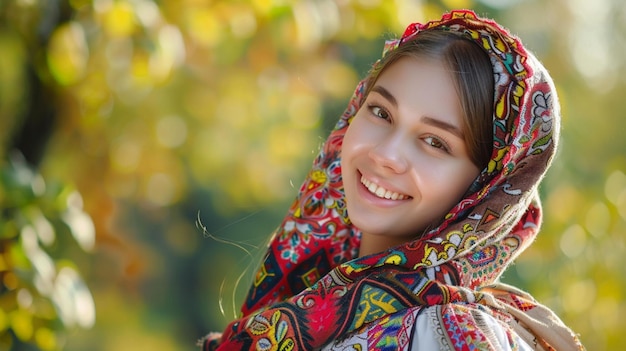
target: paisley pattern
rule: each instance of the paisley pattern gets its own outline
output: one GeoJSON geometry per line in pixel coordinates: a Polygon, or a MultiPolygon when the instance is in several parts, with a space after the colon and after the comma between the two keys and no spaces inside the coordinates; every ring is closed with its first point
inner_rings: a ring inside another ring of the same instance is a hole
{"type": "MultiPolygon", "coordinates": [[[[452,11],[436,21],[410,24],[400,39],[385,43],[384,55],[425,30],[443,30],[463,33],[486,51],[492,61],[495,82],[493,152],[489,164],[472,185],[465,198],[450,210],[443,222],[420,238],[384,252],[357,258],[360,233],[350,222],[346,209],[341,177],[340,158],[342,140],[348,126],[364,100],[365,80],[359,84],[348,106],[320,151],[285,219],[275,233],[242,309],[243,317],[231,323],[221,337],[212,334],[201,342],[205,350],[310,350],[319,349],[337,340],[354,337],[365,342],[354,343],[354,349],[369,350],[406,349],[411,340],[410,326],[420,308],[436,306],[441,329],[440,348],[453,350],[492,349],[481,324],[476,322],[476,311],[498,317],[507,332],[527,338],[544,349],[555,348],[582,349],[578,339],[548,310],[520,291],[494,285],[504,270],[536,237],[541,219],[541,209],[536,189],[555,152],[559,127],[559,109],[554,87],[546,71],[536,59],[524,49],[519,40],[493,21],[480,18],[470,11],[452,11]],[[550,324],[550,332],[531,330],[532,326],[550,324]]],[[[509,339],[513,343],[520,338],[516,336],[509,339]]]]}

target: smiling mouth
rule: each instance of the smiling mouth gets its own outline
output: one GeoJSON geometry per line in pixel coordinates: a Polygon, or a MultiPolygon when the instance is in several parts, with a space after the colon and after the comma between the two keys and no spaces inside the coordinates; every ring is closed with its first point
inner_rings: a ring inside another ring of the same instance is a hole
{"type": "Polygon", "coordinates": [[[408,195],[402,194],[388,190],[376,184],[365,178],[365,176],[361,176],[361,182],[367,189],[371,193],[380,198],[392,200],[402,200],[409,199],[412,198],[408,195]]]}

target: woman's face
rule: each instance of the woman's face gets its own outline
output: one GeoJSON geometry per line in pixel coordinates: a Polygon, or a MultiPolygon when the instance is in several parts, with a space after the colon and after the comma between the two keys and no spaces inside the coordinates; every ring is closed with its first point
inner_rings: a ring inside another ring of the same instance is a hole
{"type": "Polygon", "coordinates": [[[387,67],[380,76],[347,130],[342,147],[342,174],[349,218],[363,233],[363,240],[379,242],[378,252],[411,240],[430,226],[436,225],[461,198],[480,171],[469,158],[462,128],[462,110],[451,76],[440,62],[429,59],[404,57],[387,67]]]}

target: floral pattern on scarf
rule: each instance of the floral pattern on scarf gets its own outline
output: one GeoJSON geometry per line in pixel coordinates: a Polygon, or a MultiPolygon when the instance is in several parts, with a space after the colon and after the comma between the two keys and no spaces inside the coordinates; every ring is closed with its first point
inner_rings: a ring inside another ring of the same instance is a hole
{"type": "Polygon", "coordinates": [[[535,339],[528,341],[548,349],[582,349],[578,339],[546,308],[521,291],[497,284],[498,278],[508,266],[536,237],[541,220],[541,208],[536,189],[555,152],[559,128],[559,109],[555,90],[547,73],[540,63],[524,49],[519,40],[493,21],[480,18],[469,10],[450,12],[437,21],[410,24],[400,39],[386,42],[383,56],[425,30],[440,30],[461,32],[482,47],[490,57],[495,78],[493,153],[488,165],[471,186],[467,196],[449,211],[440,225],[414,241],[373,255],[358,257],[360,232],[350,222],[346,212],[340,167],[341,145],[346,130],[365,98],[365,81],[359,84],[348,106],[320,151],[285,219],[275,233],[242,308],[243,317],[231,323],[222,335],[212,334],[201,342],[205,350],[314,350],[365,330],[376,331],[367,340],[368,350],[383,350],[408,344],[406,324],[415,311],[437,305],[448,344],[441,349],[468,350],[468,344],[484,350],[485,331],[465,317],[476,308],[504,320],[514,320],[517,327],[507,326],[507,331],[535,339]],[[451,310],[459,317],[455,321],[445,319],[451,310]],[[552,332],[534,330],[545,326],[552,332]],[[464,328],[458,329],[458,321],[464,321],[464,328]]]}

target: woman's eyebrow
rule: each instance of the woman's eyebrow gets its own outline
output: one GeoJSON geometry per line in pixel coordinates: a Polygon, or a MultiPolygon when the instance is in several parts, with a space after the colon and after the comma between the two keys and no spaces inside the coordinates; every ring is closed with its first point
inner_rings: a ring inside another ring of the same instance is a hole
{"type": "Polygon", "coordinates": [[[425,116],[420,120],[424,123],[447,131],[465,141],[464,135],[461,129],[454,125],[442,120],[431,117],[425,116]]]}
{"type": "Polygon", "coordinates": [[[397,102],[395,98],[387,89],[380,85],[375,85],[372,89],[372,91],[377,93],[381,95],[389,101],[395,107],[397,107],[397,102]]]}

